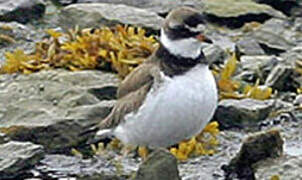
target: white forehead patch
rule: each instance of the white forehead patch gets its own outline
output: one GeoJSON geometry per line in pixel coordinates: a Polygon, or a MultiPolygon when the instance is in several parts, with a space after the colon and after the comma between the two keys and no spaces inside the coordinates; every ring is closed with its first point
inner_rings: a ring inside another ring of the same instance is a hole
{"type": "Polygon", "coordinates": [[[187,58],[192,58],[194,59],[201,55],[202,48],[202,43],[198,40],[195,38],[188,38],[177,40],[170,40],[165,33],[163,29],[161,29],[161,33],[160,40],[163,45],[168,49],[170,53],[176,55],[181,56],[187,58]]]}

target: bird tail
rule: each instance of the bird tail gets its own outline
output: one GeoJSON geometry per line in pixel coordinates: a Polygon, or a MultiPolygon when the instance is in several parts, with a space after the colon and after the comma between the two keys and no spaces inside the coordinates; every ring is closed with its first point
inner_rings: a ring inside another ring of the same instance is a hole
{"type": "Polygon", "coordinates": [[[89,139],[87,142],[87,144],[94,144],[99,142],[100,141],[105,139],[106,138],[112,138],[113,136],[112,129],[100,129],[102,130],[98,130],[93,138],[89,139]]]}

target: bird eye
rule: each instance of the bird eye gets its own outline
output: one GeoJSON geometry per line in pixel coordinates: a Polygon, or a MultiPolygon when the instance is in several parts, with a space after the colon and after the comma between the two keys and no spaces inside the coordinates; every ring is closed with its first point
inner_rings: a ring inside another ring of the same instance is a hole
{"type": "Polygon", "coordinates": [[[199,14],[194,14],[196,15],[193,15],[189,17],[184,21],[186,25],[190,26],[191,27],[196,27],[200,24],[205,24],[204,18],[205,19],[203,15],[199,14]]]}

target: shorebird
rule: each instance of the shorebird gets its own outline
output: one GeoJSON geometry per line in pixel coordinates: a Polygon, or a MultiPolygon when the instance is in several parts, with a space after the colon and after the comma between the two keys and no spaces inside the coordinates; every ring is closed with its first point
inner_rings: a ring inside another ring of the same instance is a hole
{"type": "Polygon", "coordinates": [[[202,42],[207,42],[211,41],[204,35],[206,24],[204,15],[192,8],[188,7],[182,7],[174,10],[169,13],[161,29],[160,42],[159,48],[146,60],[128,75],[121,83],[118,89],[117,95],[118,99],[111,113],[104,119],[88,131],[91,132],[96,132],[95,136],[90,142],[95,143],[108,136],[113,136],[128,145],[155,147],[167,147],[198,134],[206,125],[212,117],[217,105],[217,87],[213,76],[209,68],[208,63],[202,51],[202,42]]]}

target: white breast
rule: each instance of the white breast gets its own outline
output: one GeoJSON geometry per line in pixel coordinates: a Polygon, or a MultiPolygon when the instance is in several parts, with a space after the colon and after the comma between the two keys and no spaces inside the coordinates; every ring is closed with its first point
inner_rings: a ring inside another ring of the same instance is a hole
{"type": "Polygon", "coordinates": [[[177,143],[182,140],[189,138],[201,131],[212,117],[217,105],[217,88],[212,74],[206,65],[199,65],[183,75],[177,76],[172,79],[167,76],[165,82],[157,89],[148,94],[144,103],[137,113],[128,114],[125,118],[126,119],[125,123],[119,125],[114,131],[114,135],[125,143],[136,145],[146,145],[156,147],[166,147],[177,143]]]}

